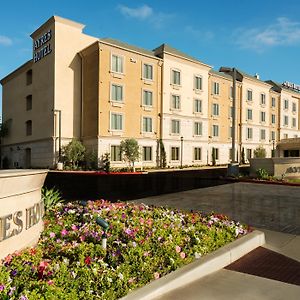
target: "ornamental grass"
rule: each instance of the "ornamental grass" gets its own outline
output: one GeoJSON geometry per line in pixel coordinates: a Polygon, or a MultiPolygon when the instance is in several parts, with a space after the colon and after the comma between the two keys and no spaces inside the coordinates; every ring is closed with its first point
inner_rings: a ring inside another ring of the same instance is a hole
{"type": "Polygon", "coordinates": [[[222,215],[211,214],[205,215],[198,212],[185,212],[168,208],[124,203],[112,203],[102,200],[83,203],[76,202],[64,204],[60,203],[46,211],[44,218],[44,230],[36,247],[26,249],[7,256],[0,267],[0,299],[20,299],[24,300],[53,299],[73,300],[86,299],[118,299],[131,291],[163,276],[209,253],[247,233],[249,228],[237,222],[233,221],[222,215]],[[106,232],[95,222],[99,217],[105,220],[110,226],[106,232]],[[107,235],[107,248],[103,249],[101,239],[107,235]]]}

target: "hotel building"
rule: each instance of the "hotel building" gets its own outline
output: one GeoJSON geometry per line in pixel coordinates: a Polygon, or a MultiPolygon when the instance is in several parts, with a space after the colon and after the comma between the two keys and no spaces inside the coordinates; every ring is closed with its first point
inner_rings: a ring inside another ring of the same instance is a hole
{"type": "MultiPolygon", "coordinates": [[[[110,153],[111,164],[116,167],[125,165],[120,152],[120,142],[127,138],[133,138],[138,141],[140,148],[140,163],[144,166],[157,166],[161,158],[161,144],[164,145],[167,166],[211,164],[213,155],[217,164],[227,164],[231,160],[232,94],[232,77],[214,70],[208,65],[176,49],[164,44],[151,51],[143,49],[112,39],[99,39],[83,33],[83,25],[54,15],[31,35],[33,42],[33,58],[1,80],[3,91],[3,121],[8,128],[8,135],[2,138],[2,158],[11,168],[46,167],[54,168],[59,159],[61,146],[65,145],[74,137],[82,141],[88,151],[96,153],[99,160],[106,153],[110,153]]],[[[241,72],[242,78],[237,82],[236,93],[236,148],[238,161],[252,157],[254,149],[261,145],[266,149],[268,157],[281,139],[299,136],[299,105],[300,95],[298,86],[287,83],[285,85],[270,81],[265,82],[254,76],[241,72]]]]}

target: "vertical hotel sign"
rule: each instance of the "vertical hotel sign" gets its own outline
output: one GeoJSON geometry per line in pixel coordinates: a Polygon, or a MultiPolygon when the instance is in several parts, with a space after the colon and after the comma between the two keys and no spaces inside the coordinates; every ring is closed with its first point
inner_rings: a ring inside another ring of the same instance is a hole
{"type": "Polygon", "coordinates": [[[50,29],[34,41],[33,46],[33,58],[34,62],[37,62],[52,52],[51,44],[50,42],[52,37],[52,33],[51,29],[50,29]]]}

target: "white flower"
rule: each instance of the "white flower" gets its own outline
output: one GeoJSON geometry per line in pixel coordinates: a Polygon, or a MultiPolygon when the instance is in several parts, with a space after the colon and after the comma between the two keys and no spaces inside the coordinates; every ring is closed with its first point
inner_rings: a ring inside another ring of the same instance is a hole
{"type": "Polygon", "coordinates": [[[108,282],[112,283],[113,279],[112,281],[112,278],[108,277],[107,280],[108,282]]]}
{"type": "Polygon", "coordinates": [[[200,259],[201,258],[201,254],[200,254],[196,252],[195,253],[195,259],[200,259]]]}
{"type": "Polygon", "coordinates": [[[118,276],[122,281],[124,278],[123,274],[121,273],[119,273],[118,276]]]}

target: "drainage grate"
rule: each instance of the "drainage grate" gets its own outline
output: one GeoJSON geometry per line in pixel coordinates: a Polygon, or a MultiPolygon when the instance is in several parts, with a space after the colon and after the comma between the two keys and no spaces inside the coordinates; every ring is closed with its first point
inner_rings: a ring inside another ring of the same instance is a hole
{"type": "Polygon", "coordinates": [[[225,269],[262,277],[279,281],[296,285],[300,285],[300,262],[297,261],[278,253],[262,247],[259,247],[249,253],[233,263],[227,266],[225,269]]]}

